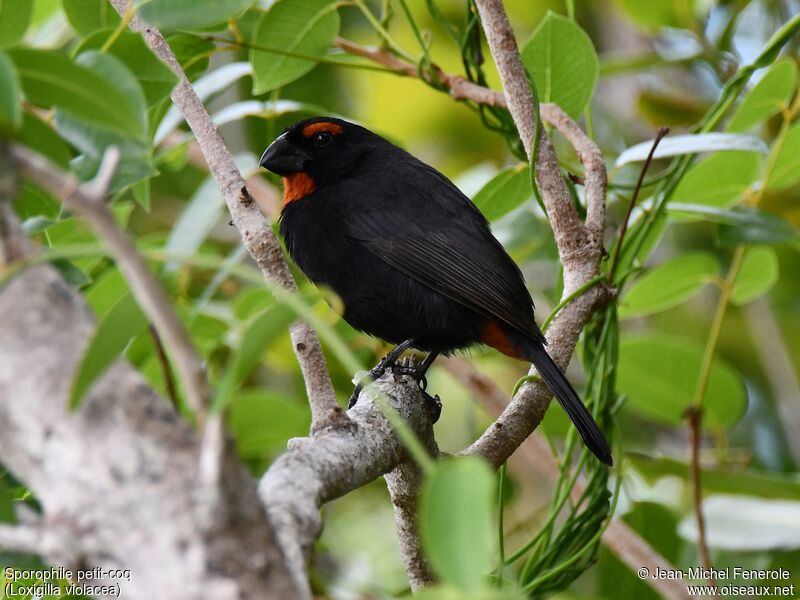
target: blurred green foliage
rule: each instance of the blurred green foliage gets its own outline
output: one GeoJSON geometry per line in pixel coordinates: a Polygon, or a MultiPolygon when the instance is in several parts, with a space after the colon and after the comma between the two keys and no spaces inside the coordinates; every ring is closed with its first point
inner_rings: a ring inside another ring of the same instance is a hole
{"type": "MultiPolygon", "coordinates": [[[[558,409],[549,411],[540,430],[552,447],[561,475],[554,482],[525,457],[512,459],[496,482],[481,464],[454,458],[431,469],[421,507],[425,549],[446,586],[425,592],[429,598],[513,598],[557,593],[565,598],[651,598],[656,594],[598,541],[611,509],[679,569],[699,565],[691,495],[686,409],[700,406],[705,410],[702,491],[711,508],[709,539],[714,565],[791,569],[791,582],[800,584],[800,533],[763,518],[772,511],[800,508],[800,383],[800,239],[800,97],[798,93],[799,6],[796,0],[505,1],[523,56],[542,101],[558,102],[594,138],[607,157],[610,183],[606,245],[612,258],[644,156],[614,163],[623,150],[655,136],[654,124],[696,136],[656,158],[639,196],[618,256],[602,267],[621,294],[588,327],[569,374],[615,441],[616,466],[611,474],[578,451],[574,432],[558,409]],[[573,504],[570,495],[579,476],[586,482],[585,504],[573,504]],[[730,506],[745,507],[739,521],[720,518],[730,506]],[[739,146],[733,151],[708,132],[724,132],[739,146]],[[758,527],[757,545],[745,531],[748,518],[758,527]]],[[[258,476],[293,437],[306,435],[310,419],[302,380],[285,327],[296,313],[269,293],[228,225],[220,195],[201,164],[191,158],[191,135],[167,98],[176,78],[123,23],[106,0],[6,0],[0,3],[0,135],[27,145],[87,181],[95,175],[106,146],[116,145],[123,157],[112,186],[114,211],[158,273],[208,366],[217,399],[242,459],[258,476]]],[[[335,47],[336,36],[383,49],[431,74],[431,64],[499,90],[499,80],[468,0],[385,1],[280,0],[153,0],[134,4],[142,16],[159,26],[218,123],[245,176],[255,174],[258,154],[290,122],[317,113],[338,114],[368,126],[440,169],[472,197],[527,277],[541,323],[558,303],[563,282],[547,220],[532,199],[530,172],[506,112],[451,99],[436,81],[403,76],[335,47]]],[[[191,415],[122,276],[89,229],[35,184],[23,183],[14,206],[26,230],[70,283],[82,291],[99,324],[75,374],[73,404],[116,357],[125,356],[156,390],[191,415]]],[[[326,507],[326,527],[314,559],[311,578],[320,594],[334,598],[398,596],[407,592],[386,490],[374,483],[326,507]]],[[[300,280],[303,305],[346,352],[324,344],[337,393],[343,401],[350,393],[353,363],[374,364],[387,346],[350,329],[323,300],[331,297],[300,280]]],[[[485,407],[443,369],[433,368],[429,385],[445,402],[436,437],[445,451],[458,452],[491,422],[485,407]]],[[[526,366],[477,347],[468,357],[510,393],[526,366]]],[[[38,507],[24,485],[0,469],[0,521],[13,523],[18,506],[38,507]]],[[[581,163],[559,134],[553,134],[565,174],[571,174],[576,205],[582,210],[581,163]]],[[[38,565],[28,557],[0,554],[2,565],[38,565]]],[[[277,190],[281,182],[261,173],[277,190]]]]}

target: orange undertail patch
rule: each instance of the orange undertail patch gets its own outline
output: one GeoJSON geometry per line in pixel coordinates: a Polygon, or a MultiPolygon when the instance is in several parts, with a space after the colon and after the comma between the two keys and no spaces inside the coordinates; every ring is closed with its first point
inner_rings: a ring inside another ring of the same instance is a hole
{"type": "Polygon", "coordinates": [[[284,188],[283,200],[285,205],[300,199],[315,191],[315,182],[311,176],[304,172],[293,173],[283,178],[284,188]]]}
{"type": "Polygon", "coordinates": [[[495,321],[487,320],[483,326],[479,338],[481,342],[513,358],[522,358],[519,350],[503,327],[495,321]]]}
{"type": "Polygon", "coordinates": [[[329,122],[316,122],[305,126],[302,131],[303,137],[310,138],[316,133],[325,131],[334,135],[342,134],[343,130],[343,127],[337,123],[329,122]]]}

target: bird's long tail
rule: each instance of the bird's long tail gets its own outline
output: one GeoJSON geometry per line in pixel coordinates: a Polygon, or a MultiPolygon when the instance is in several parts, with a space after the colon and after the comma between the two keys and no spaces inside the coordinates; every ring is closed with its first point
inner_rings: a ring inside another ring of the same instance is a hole
{"type": "Polygon", "coordinates": [[[597,458],[608,466],[612,466],[613,462],[609,445],[592,416],[562,372],[549,355],[540,341],[536,340],[530,340],[526,347],[528,358],[534,365],[539,373],[575,426],[585,444],[597,458]]]}

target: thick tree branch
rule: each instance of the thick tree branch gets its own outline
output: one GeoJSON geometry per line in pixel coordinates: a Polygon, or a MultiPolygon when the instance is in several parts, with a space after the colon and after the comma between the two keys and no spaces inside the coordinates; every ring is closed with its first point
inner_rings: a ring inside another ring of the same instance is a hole
{"type": "MultiPolygon", "coordinates": [[[[241,234],[245,247],[265,275],[289,290],[296,290],[296,284],[284,258],[279,244],[268,223],[251,196],[246,184],[222,138],[167,42],[158,30],[149,26],[135,15],[130,23],[131,30],[141,33],[146,43],[156,55],[174,71],[180,80],[170,96],[196,137],[210,170],[224,197],[234,224],[241,234]]],[[[312,415],[312,432],[331,426],[348,426],[348,420],[338,404],[318,337],[309,324],[303,321],[298,321],[289,328],[293,347],[302,371],[312,415]]],[[[130,0],[109,0],[121,15],[125,13],[130,0]]]]}
{"type": "Polygon", "coordinates": [[[24,525],[10,525],[0,523],[0,548],[9,552],[28,554],[38,554],[42,552],[42,532],[40,528],[36,526],[24,525]]]}
{"type": "Polygon", "coordinates": [[[128,282],[132,292],[138,303],[153,323],[176,365],[189,404],[195,412],[199,421],[204,422],[210,399],[210,390],[202,362],[193,345],[188,333],[174,311],[164,290],[130,240],[117,225],[111,212],[105,203],[107,189],[111,179],[116,161],[106,153],[96,180],[83,185],[73,176],[64,172],[45,158],[20,145],[11,145],[10,154],[22,173],[63,201],[66,206],[87,220],[91,226],[108,247],[117,264],[128,282]]]}

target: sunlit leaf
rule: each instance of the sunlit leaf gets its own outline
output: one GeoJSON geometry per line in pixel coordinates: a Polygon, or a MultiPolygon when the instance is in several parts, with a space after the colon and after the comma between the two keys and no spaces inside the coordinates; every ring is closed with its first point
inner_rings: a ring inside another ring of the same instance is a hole
{"type": "Polygon", "coordinates": [[[222,23],[242,12],[247,8],[254,4],[256,0],[137,0],[138,13],[149,23],[157,27],[183,29],[198,29],[213,25],[222,23]]]}
{"type": "Polygon", "coordinates": [[[129,342],[148,326],[148,319],[141,311],[132,295],[128,292],[113,304],[100,320],[96,330],[77,366],[70,392],[69,407],[73,409],[77,407],[92,384],[118,359],[129,342]]]}
{"type": "Polygon", "coordinates": [[[588,104],[597,84],[599,65],[595,49],[589,36],[573,21],[549,11],[522,49],[521,55],[526,68],[535,81],[540,101],[557,103],[572,117],[577,118],[588,104]]]}
{"type": "Polygon", "coordinates": [[[797,86],[798,70],[796,61],[790,58],[786,58],[775,63],[747,95],[737,109],[727,126],[728,130],[733,132],[746,130],[764,121],[788,105],[790,99],[797,86]]]}
{"type": "Polygon", "coordinates": [[[62,0],[63,9],[70,24],[76,32],[85,37],[99,30],[106,29],[112,29],[117,26],[120,21],[120,17],[109,0],[62,0]]]}
{"type": "Polygon", "coordinates": [[[676,202],[726,207],[732,206],[739,200],[744,192],[752,186],[759,176],[761,159],[758,154],[751,152],[721,152],[712,155],[693,166],[681,180],[671,198],[676,202]]]}
{"type": "Polygon", "coordinates": [[[491,525],[494,483],[493,476],[488,466],[476,458],[455,458],[442,461],[425,483],[421,498],[419,515],[421,535],[428,559],[434,569],[443,580],[466,592],[474,591],[480,588],[491,559],[491,525]]]}
{"type": "MultiPolygon", "coordinates": [[[[760,138],[750,135],[715,133],[671,136],[662,139],[653,154],[653,158],[660,158],[685,154],[689,154],[720,151],[731,151],[735,150],[759,152],[764,154],[768,153],[768,147],[760,138]]],[[[649,140],[630,147],[620,154],[615,163],[615,168],[631,162],[644,161],[650,153],[653,146],[654,140],[649,140]]]]}
{"type": "Polygon", "coordinates": [[[775,162],[774,169],[768,182],[768,186],[783,187],[793,185],[800,181],[800,121],[792,126],[787,133],[782,146],[775,162]]]}
{"type": "Polygon", "coordinates": [[[769,247],[750,247],[746,252],[732,291],[731,301],[737,305],[745,304],[766,293],[777,283],[779,276],[778,260],[774,250],[769,247]]]}
{"type": "Polygon", "coordinates": [[[521,163],[517,166],[504,169],[493,178],[475,195],[473,202],[489,221],[495,221],[519,206],[532,196],[530,180],[530,169],[526,163],[521,163]]]}
{"type": "Polygon", "coordinates": [[[19,80],[13,64],[9,58],[2,52],[0,52],[0,132],[6,130],[17,129],[22,125],[21,92],[19,80]]]}
{"type": "Polygon", "coordinates": [[[260,20],[254,32],[253,41],[254,48],[250,51],[250,58],[255,74],[253,89],[253,94],[258,95],[288,83],[300,77],[315,67],[316,61],[292,57],[263,50],[259,46],[311,57],[321,57],[328,49],[339,30],[340,21],[337,10],[338,4],[330,0],[278,0],[260,20]]]}
{"type": "Polygon", "coordinates": [[[637,280],[620,301],[620,317],[640,316],[655,313],[680,304],[691,298],[707,283],[719,275],[719,264],[713,256],[703,253],[694,253],[677,257],[649,271],[637,280]]]}
{"type": "Polygon", "coordinates": [[[14,44],[22,39],[30,23],[33,12],[34,1],[30,0],[3,0],[0,4],[0,48],[9,46],[14,44]]]}
{"type": "MultiPolygon", "coordinates": [[[[620,344],[620,356],[617,377],[618,391],[628,397],[626,408],[666,425],[679,426],[684,422],[684,411],[691,405],[701,366],[704,349],[701,345],[689,339],[661,333],[648,333],[623,337],[620,344]]],[[[716,357],[712,365],[703,404],[705,424],[714,427],[730,427],[740,419],[746,407],[746,392],[741,374],[716,357]]]]}
{"type": "Polygon", "coordinates": [[[635,23],[651,31],[657,31],[664,27],[686,27],[693,22],[694,0],[616,0],[617,6],[635,23]]]}

